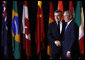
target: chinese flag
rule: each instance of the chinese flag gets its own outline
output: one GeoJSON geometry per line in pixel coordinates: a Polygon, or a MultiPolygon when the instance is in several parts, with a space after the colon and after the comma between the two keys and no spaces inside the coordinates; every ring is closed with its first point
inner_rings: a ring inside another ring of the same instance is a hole
{"type": "Polygon", "coordinates": [[[37,55],[39,55],[39,54],[42,49],[44,49],[44,40],[45,36],[44,29],[44,23],[43,12],[42,5],[42,1],[38,1],[38,5],[37,18],[36,28],[35,33],[35,37],[37,50],[37,55]]]}

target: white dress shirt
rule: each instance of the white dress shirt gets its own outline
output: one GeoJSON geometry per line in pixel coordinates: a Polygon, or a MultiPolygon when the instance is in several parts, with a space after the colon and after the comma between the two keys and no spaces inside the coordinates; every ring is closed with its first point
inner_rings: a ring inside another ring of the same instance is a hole
{"type": "MultiPolygon", "coordinates": [[[[62,31],[62,21],[60,21],[60,35],[62,31]]],[[[56,22],[57,24],[58,26],[58,22],[56,22]]]]}
{"type": "Polygon", "coordinates": [[[65,29],[65,32],[68,26],[71,22],[73,20],[69,20],[71,21],[67,22],[65,29]]]}

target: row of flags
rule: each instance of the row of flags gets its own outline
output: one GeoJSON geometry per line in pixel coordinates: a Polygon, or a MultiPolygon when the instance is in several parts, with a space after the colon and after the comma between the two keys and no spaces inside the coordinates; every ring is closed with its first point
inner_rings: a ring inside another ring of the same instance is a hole
{"type": "MultiPolygon", "coordinates": [[[[21,49],[20,40],[21,42],[20,38],[20,35],[19,26],[20,28],[19,23],[18,14],[17,1],[13,1],[12,17],[12,49],[13,55],[15,59],[20,59],[21,57],[21,49]]],[[[44,23],[44,18],[43,14],[42,1],[38,1],[38,7],[37,18],[37,22],[35,32],[35,38],[37,55],[39,56],[41,52],[41,50],[44,50],[45,46],[44,42],[45,38],[45,34],[44,23]]],[[[22,21],[23,33],[22,31],[23,35],[23,48],[25,51],[27,57],[32,56],[31,51],[31,36],[30,31],[29,20],[30,22],[29,17],[28,6],[28,2],[26,1],[24,1],[23,8],[22,21]]],[[[74,14],[74,9],[72,1],[69,1],[69,9],[72,13],[73,11],[73,17],[74,15],[75,14],[75,22],[78,24],[79,28],[79,38],[80,50],[81,54],[84,54],[84,14],[82,5],[81,1],[78,1],[77,3],[76,10],[76,14],[75,12],[74,14]]],[[[8,42],[7,37],[7,29],[8,31],[7,22],[7,18],[6,5],[7,1],[3,1],[3,5],[2,20],[2,25],[1,30],[2,28],[1,33],[1,43],[4,51],[4,55],[7,56],[8,49],[7,40],[8,42]]],[[[49,24],[53,22],[54,20],[54,8],[51,1],[50,0],[50,4],[49,19],[49,24]]],[[[58,1],[58,10],[60,10],[64,13],[63,5],[63,1],[58,1]]],[[[50,57],[51,55],[51,51],[50,53],[51,49],[50,51],[51,48],[49,44],[47,47],[47,53],[50,57]]]]}

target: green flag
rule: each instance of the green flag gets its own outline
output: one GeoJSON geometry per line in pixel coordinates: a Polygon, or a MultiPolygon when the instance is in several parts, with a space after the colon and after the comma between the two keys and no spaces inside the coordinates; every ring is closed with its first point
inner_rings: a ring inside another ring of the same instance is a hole
{"type": "Polygon", "coordinates": [[[82,54],[84,54],[84,26],[82,25],[85,24],[81,22],[84,21],[84,16],[83,18],[84,14],[82,14],[83,10],[82,11],[83,6],[82,8],[82,2],[81,1],[77,1],[76,12],[75,17],[75,21],[79,27],[79,40],[80,52],[82,54]]]}
{"type": "Polygon", "coordinates": [[[12,14],[12,43],[13,55],[15,59],[20,59],[20,35],[19,28],[18,15],[17,5],[17,1],[13,1],[13,5],[12,14]]]}

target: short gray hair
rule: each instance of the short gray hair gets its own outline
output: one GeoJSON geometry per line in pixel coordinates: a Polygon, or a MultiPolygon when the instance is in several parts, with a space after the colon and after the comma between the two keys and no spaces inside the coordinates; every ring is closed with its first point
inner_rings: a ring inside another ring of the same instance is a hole
{"type": "Polygon", "coordinates": [[[70,15],[68,16],[72,16],[71,19],[74,19],[73,13],[71,11],[67,10],[68,11],[64,11],[64,14],[66,12],[70,15]]]}
{"type": "Polygon", "coordinates": [[[66,12],[70,15],[68,16],[72,16],[72,11],[71,13],[68,9],[67,11],[64,11],[64,14],[66,12]]]}

